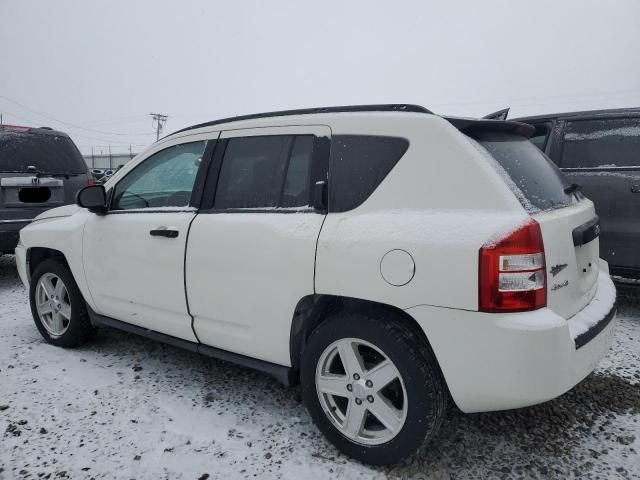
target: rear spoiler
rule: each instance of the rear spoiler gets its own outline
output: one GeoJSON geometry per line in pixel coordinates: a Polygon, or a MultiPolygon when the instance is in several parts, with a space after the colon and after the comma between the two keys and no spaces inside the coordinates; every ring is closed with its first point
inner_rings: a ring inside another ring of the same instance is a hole
{"type": "Polygon", "coordinates": [[[480,119],[456,117],[443,117],[459,130],[464,133],[469,135],[474,133],[483,132],[503,132],[519,134],[528,138],[532,136],[536,129],[531,125],[514,121],[487,119],[480,119]]]}
{"type": "Polygon", "coordinates": [[[506,120],[508,116],[509,110],[510,112],[510,107],[507,107],[507,108],[499,110],[495,112],[489,114],[483,117],[483,119],[502,120],[506,120]]]}

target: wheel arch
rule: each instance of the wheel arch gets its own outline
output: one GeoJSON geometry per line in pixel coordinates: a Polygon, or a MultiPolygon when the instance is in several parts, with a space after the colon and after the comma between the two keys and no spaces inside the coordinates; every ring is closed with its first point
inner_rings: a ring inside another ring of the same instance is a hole
{"type": "Polygon", "coordinates": [[[357,298],[322,294],[314,294],[303,297],[296,306],[292,320],[290,336],[290,353],[292,369],[291,376],[291,383],[299,383],[299,370],[302,357],[306,345],[311,334],[315,328],[328,318],[340,312],[355,312],[375,317],[381,317],[390,316],[398,320],[413,333],[420,341],[424,342],[435,360],[441,373],[442,371],[428,339],[424,331],[410,314],[400,308],[387,304],[357,298]]]}
{"type": "Polygon", "coordinates": [[[27,270],[27,274],[30,281],[33,274],[38,265],[42,263],[45,260],[50,258],[55,259],[61,262],[71,271],[69,264],[63,252],[55,249],[44,247],[32,247],[27,250],[26,256],[27,270]]]}
{"type": "Polygon", "coordinates": [[[46,259],[55,259],[65,266],[71,273],[85,301],[95,310],[95,306],[85,279],[83,265],[81,259],[69,258],[67,254],[61,250],[57,249],[52,246],[35,246],[27,248],[25,256],[26,270],[27,279],[29,283],[36,268],[46,259]]]}

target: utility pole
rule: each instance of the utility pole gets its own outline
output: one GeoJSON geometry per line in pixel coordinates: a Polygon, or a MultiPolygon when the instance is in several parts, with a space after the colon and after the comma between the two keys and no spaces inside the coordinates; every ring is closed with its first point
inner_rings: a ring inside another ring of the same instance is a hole
{"type": "Polygon", "coordinates": [[[148,114],[152,117],[153,121],[156,128],[156,140],[159,140],[159,136],[168,118],[168,116],[163,114],[153,113],[148,114]]]}

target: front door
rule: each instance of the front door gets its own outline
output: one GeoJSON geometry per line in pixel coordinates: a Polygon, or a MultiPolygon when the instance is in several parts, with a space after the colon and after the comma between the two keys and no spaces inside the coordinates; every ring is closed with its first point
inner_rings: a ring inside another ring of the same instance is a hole
{"type": "Polygon", "coordinates": [[[316,243],[326,213],[311,207],[311,193],[316,182],[327,179],[329,128],[321,126],[298,126],[227,131],[221,133],[204,196],[212,195],[209,208],[203,207],[191,226],[186,257],[186,282],[190,311],[194,319],[194,328],[201,343],[283,365],[290,365],[289,346],[291,323],[297,303],[303,296],[314,294],[314,275],[316,243]]]}
{"type": "Polygon", "coordinates": [[[207,139],[166,146],[149,156],[124,175],[110,191],[111,202],[108,214],[101,216],[95,215],[86,223],[83,241],[83,261],[90,292],[99,314],[179,338],[195,341],[186,303],[184,283],[184,258],[189,225],[197,213],[191,202],[194,186],[206,148],[207,139]]]}
{"type": "Polygon", "coordinates": [[[612,267],[613,273],[632,276],[640,275],[640,178],[640,117],[635,118],[613,118],[567,121],[565,125],[562,149],[561,167],[571,181],[581,185],[584,195],[593,201],[601,221],[600,254],[612,267]]]}

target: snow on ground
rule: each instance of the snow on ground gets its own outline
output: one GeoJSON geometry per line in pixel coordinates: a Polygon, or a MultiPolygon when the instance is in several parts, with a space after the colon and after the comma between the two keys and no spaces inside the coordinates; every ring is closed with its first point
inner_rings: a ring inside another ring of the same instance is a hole
{"type": "Polygon", "coordinates": [[[417,479],[516,478],[640,478],[640,289],[623,292],[614,348],[596,372],[563,397],[536,407],[506,412],[466,415],[451,407],[444,427],[429,450],[394,469],[366,467],[339,454],[316,430],[299,401],[296,389],[283,387],[269,376],[117,331],[103,329],[90,345],[70,351],[46,345],[33,325],[25,291],[16,274],[13,257],[0,257],[0,478],[212,479],[217,478],[357,479],[408,478],[417,479]]]}

